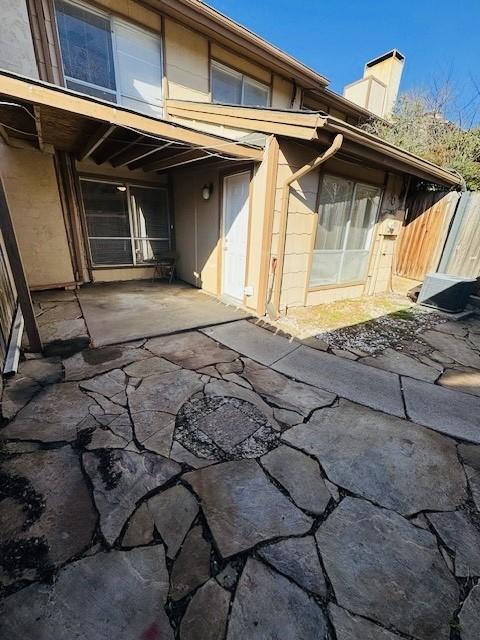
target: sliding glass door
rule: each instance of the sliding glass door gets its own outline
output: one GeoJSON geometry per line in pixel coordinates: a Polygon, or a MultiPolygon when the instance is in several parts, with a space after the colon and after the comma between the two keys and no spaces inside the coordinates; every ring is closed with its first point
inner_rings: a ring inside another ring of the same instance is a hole
{"type": "Polygon", "coordinates": [[[319,201],[318,225],[316,233],[309,287],[313,287],[363,282],[367,276],[368,260],[373,232],[381,197],[381,189],[342,178],[327,175],[323,177],[319,201]]]}
{"type": "Polygon", "coordinates": [[[133,266],[156,261],[163,253],[171,248],[171,229],[167,188],[143,186],[81,178],[81,187],[92,266],[133,266]]]}

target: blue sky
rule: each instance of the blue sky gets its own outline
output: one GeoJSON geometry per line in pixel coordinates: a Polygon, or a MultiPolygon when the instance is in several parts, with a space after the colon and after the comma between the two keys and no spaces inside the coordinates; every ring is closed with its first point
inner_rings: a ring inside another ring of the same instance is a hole
{"type": "Polygon", "coordinates": [[[476,99],[475,81],[480,93],[480,0],[401,0],[395,3],[383,0],[207,0],[208,4],[249,28],[326,76],[330,81],[330,88],[341,93],[344,85],[361,77],[364,63],[389,49],[398,48],[407,58],[401,89],[427,88],[436,80],[441,82],[450,77],[461,107],[476,99]]]}

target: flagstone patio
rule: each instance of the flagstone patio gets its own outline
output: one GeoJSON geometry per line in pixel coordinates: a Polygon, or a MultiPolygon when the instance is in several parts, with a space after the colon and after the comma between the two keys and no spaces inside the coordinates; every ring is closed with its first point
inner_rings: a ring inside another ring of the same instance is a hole
{"type": "MultiPolygon", "coordinates": [[[[398,372],[393,357],[376,363],[356,361],[310,348],[242,320],[218,327],[83,351],[64,359],[25,360],[5,391],[2,411],[7,420],[1,430],[0,533],[0,637],[12,640],[475,640],[480,636],[480,394],[442,387],[443,365],[402,361],[398,372]]],[[[480,320],[472,319],[449,330],[430,330],[423,355],[447,351],[454,371],[475,369],[480,353],[480,320]]]]}

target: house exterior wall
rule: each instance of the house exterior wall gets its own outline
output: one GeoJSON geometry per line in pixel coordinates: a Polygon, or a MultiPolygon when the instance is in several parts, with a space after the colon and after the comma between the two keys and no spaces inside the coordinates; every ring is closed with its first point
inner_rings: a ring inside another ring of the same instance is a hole
{"type": "Polygon", "coordinates": [[[0,68],[34,78],[38,78],[38,73],[32,37],[26,4],[26,0],[17,0],[13,2],[10,0],[0,0],[0,14],[2,21],[2,25],[0,31],[0,68]]]}
{"type": "MultiPolygon", "coordinates": [[[[404,215],[402,196],[405,190],[404,176],[391,174],[386,177],[383,171],[349,163],[333,158],[318,170],[308,174],[299,181],[293,183],[290,192],[285,244],[285,253],[280,298],[280,310],[295,306],[309,306],[364,295],[372,295],[389,291],[395,245],[404,215]],[[314,289],[309,287],[311,260],[318,220],[317,203],[320,175],[325,172],[384,187],[382,200],[373,234],[368,273],[364,283],[347,286],[336,285],[314,289]]],[[[274,213],[271,255],[276,258],[280,252],[280,216],[283,185],[286,179],[316,156],[318,152],[295,143],[283,141],[280,145],[279,166],[274,213]]]]}
{"type": "Polygon", "coordinates": [[[74,284],[74,276],[56,175],[53,156],[31,148],[17,149],[0,144],[0,168],[19,245],[27,276],[29,286],[33,288],[47,288],[57,286],[74,284]]]}
{"type": "MultiPolygon", "coordinates": [[[[237,166],[233,165],[225,169],[190,169],[180,170],[173,173],[173,188],[176,248],[178,252],[178,274],[181,279],[214,295],[222,295],[222,183],[225,175],[248,170],[248,165],[237,166]],[[208,201],[203,200],[201,193],[202,187],[207,184],[213,184],[213,193],[208,201]]],[[[242,302],[248,309],[257,310],[262,303],[260,296],[262,278],[266,275],[262,271],[262,256],[265,251],[265,226],[269,222],[265,211],[268,185],[268,160],[266,156],[263,162],[251,167],[252,175],[249,197],[249,212],[248,235],[246,251],[247,257],[245,276],[245,286],[250,290],[250,294],[245,296],[242,302]]]]}
{"type": "Polygon", "coordinates": [[[193,169],[173,172],[173,185],[176,247],[178,254],[178,275],[180,279],[213,294],[219,294],[219,268],[220,262],[219,249],[220,227],[220,177],[218,169],[206,169],[199,170],[193,169]],[[209,200],[205,201],[201,196],[201,189],[206,184],[213,184],[213,191],[209,200]]]}

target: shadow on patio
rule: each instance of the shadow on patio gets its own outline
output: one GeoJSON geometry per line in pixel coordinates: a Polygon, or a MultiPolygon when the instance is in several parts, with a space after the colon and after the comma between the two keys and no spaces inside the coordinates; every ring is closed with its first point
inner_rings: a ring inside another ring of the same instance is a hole
{"type": "Polygon", "coordinates": [[[136,281],[132,282],[98,284],[85,286],[77,291],[46,291],[33,294],[42,338],[46,344],[47,355],[65,354],[65,350],[74,352],[86,347],[90,342],[93,347],[111,345],[151,337],[170,334],[214,325],[246,318],[247,314],[239,308],[225,304],[200,290],[181,282],[170,284],[163,282],[136,281]]]}

